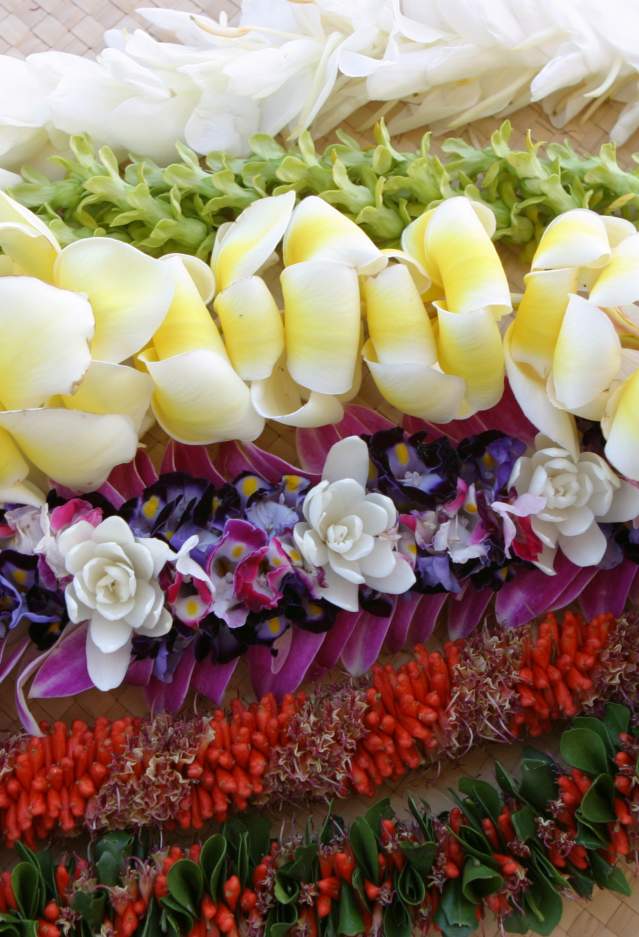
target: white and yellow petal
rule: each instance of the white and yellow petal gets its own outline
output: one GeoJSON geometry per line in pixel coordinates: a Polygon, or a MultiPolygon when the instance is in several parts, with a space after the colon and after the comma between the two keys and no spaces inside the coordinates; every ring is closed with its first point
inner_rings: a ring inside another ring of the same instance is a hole
{"type": "Polygon", "coordinates": [[[211,266],[192,254],[172,253],[164,255],[160,258],[162,262],[169,262],[175,259],[181,261],[187,272],[194,283],[199,293],[203,303],[206,305],[210,304],[214,297],[216,290],[216,283],[214,274],[211,266]]]}
{"type": "Polygon", "coordinates": [[[374,347],[377,360],[384,364],[400,364],[407,361],[434,364],[438,355],[431,323],[414,281],[407,267],[398,263],[389,266],[375,277],[368,278],[364,284],[364,294],[366,309],[366,318],[369,336],[374,347]]]}
{"type": "Polygon", "coordinates": [[[373,343],[369,340],[364,346],[362,354],[377,387],[385,400],[402,413],[441,424],[468,415],[464,410],[465,382],[461,377],[443,373],[438,367],[428,365],[423,362],[406,361],[394,363],[383,363],[378,360],[373,343]]]}
{"type": "Polygon", "coordinates": [[[255,276],[236,281],[216,297],[214,308],[219,318],[227,351],[231,362],[242,379],[264,381],[272,372],[284,349],[284,330],[282,317],[270,291],[261,278],[255,276]]]}
{"type": "Polygon", "coordinates": [[[525,290],[515,317],[511,333],[511,352],[515,361],[529,365],[539,377],[545,379],[550,372],[554,350],[568,302],[569,295],[577,289],[577,268],[563,268],[556,270],[531,272],[525,276],[525,290]]]}
{"type": "Polygon", "coordinates": [[[182,255],[169,255],[161,260],[161,264],[173,281],[173,293],[170,306],[164,319],[153,335],[153,347],[158,358],[162,359],[198,349],[205,349],[216,353],[223,357],[227,357],[225,346],[210,312],[206,304],[210,299],[215,288],[215,282],[212,273],[209,280],[198,265],[194,264],[195,258],[188,262],[182,255]]]}
{"type": "Polygon", "coordinates": [[[337,395],[349,392],[354,382],[361,329],[360,300],[357,274],[352,267],[326,261],[309,261],[285,268],[281,275],[281,281],[285,311],[285,339],[288,369],[293,380],[302,386],[322,394],[337,395]]]}
{"type": "Polygon", "coordinates": [[[635,233],[621,242],[613,251],[610,261],[600,273],[592,286],[590,293],[590,300],[597,305],[606,307],[629,305],[639,300],[639,233],[635,233]]]}
{"type": "Polygon", "coordinates": [[[233,369],[227,358],[207,349],[199,349],[161,360],[155,360],[151,351],[147,350],[138,357],[145,364],[154,385],[152,408],[157,421],[170,437],[187,444],[207,444],[229,440],[252,441],[260,435],[265,422],[255,411],[250,399],[249,389],[233,369]]]}
{"type": "Polygon", "coordinates": [[[280,361],[267,379],[253,382],[251,386],[251,399],[256,412],[262,417],[289,426],[308,428],[314,428],[338,422],[342,419],[344,412],[341,402],[335,397],[318,393],[314,391],[304,391],[290,376],[283,361],[280,361]]]}
{"type": "Polygon", "coordinates": [[[609,262],[611,249],[607,230],[601,216],[591,210],[579,208],[567,211],[555,218],[544,231],[532,261],[532,270],[551,269],[566,267],[579,267],[600,268],[609,262]]]}
{"type": "Polygon", "coordinates": [[[613,467],[622,474],[635,481],[639,481],[639,370],[625,381],[611,398],[601,427],[607,439],[605,449],[605,455],[613,467]]]}
{"type": "Polygon", "coordinates": [[[578,459],[579,443],[574,416],[554,406],[548,396],[546,384],[533,370],[529,364],[515,362],[511,350],[511,342],[513,327],[512,323],[505,335],[503,344],[506,372],[510,387],[523,413],[538,430],[569,451],[574,458],[578,459]]]}
{"type": "Polygon", "coordinates": [[[93,361],[73,394],[63,396],[62,401],[67,408],[98,414],[119,414],[128,416],[132,421],[138,433],[150,406],[153,384],[149,376],[141,371],[125,365],[119,365],[106,362],[93,361]]]}
{"type": "Polygon", "coordinates": [[[283,259],[286,266],[313,260],[331,261],[355,267],[361,275],[375,274],[386,265],[387,259],[383,253],[357,224],[327,202],[317,196],[310,196],[303,199],[294,210],[284,239],[283,250],[283,259]]]}
{"type": "Polygon", "coordinates": [[[164,319],[171,303],[174,288],[173,281],[167,269],[161,262],[146,255],[131,245],[109,238],[91,238],[74,242],[66,247],[58,257],[55,267],[55,283],[64,288],[86,294],[92,307],[95,319],[95,333],[91,348],[94,359],[116,363],[122,362],[136,353],[147,344],[164,319]]]}
{"type": "Polygon", "coordinates": [[[54,265],[60,250],[58,242],[46,224],[32,212],[13,199],[5,192],[0,190],[0,248],[13,262],[18,273],[36,277],[47,282],[53,282],[54,265]]]}
{"type": "Polygon", "coordinates": [[[25,480],[29,473],[29,466],[21,454],[8,432],[0,428],[0,506],[6,503],[39,504],[44,500],[42,496],[38,498],[36,494],[37,489],[31,487],[25,480]]]}
{"type": "Polygon", "coordinates": [[[447,308],[454,312],[466,312],[485,307],[498,317],[507,313],[512,309],[509,286],[501,261],[487,230],[483,219],[479,215],[475,205],[469,199],[460,196],[446,200],[434,209],[425,230],[425,246],[426,268],[434,281],[443,284],[447,308]]]}
{"type": "Polygon", "coordinates": [[[25,458],[52,480],[74,490],[87,491],[95,490],[103,483],[114,466],[132,460],[136,453],[138,438],[133,422],[127,417],[113,414],[101,415],[59,408],[0,411],[0,428],[8,432],[25,458]]]}
{"type": "Polygon", "coordinates": [[[554,395],[564,408],[571,411],[583,407],[607,390],[618,374],[621,366],[621,344],[612,322],[601,309],[579,296],[572,293],[568,302],[554,350],[552,369],[552,378],[554,395]]]}
{"type": "Polygon", "coordinates": [[[503,393],[504,371],[504,360],[501,335],[493,315],[486,309],[478,309],[462,314],[450,311],[437,304],[439,363],[445,373],[463,378],[466,386],[465,398],[471,414],[496,405],[503,393]]]}
{"type": "Polygon", "coordinates": [[[8,410],[42,406],[50,396],[62,393],[70,393],[83,376],[91,360],[89,345],[95,327],[91,307],[84,296],[59,289],[34,277],[0,277],[0,405],[8,410]]]}
{"type": "Polygon", "coordinates": [[[218,232],[213,251],[212,265],[219,291],[224,290],[234,282],[256,274],[270,257],[282,238],[288,226],[295,201],[295,193],[291,191],[282,195],[266,197],[254,202],[239,215],[236,221],[223,230],[218,232]]]}

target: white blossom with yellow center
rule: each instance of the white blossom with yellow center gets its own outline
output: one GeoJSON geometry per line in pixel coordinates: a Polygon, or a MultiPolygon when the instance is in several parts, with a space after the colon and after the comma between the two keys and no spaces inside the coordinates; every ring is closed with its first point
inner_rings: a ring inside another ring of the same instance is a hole
{"type": "Polygon", "coordinates": [[[546,228],[533,259],[531,272],[525,277],[525,291],[514,320],[506,334],[504,342],[508,378],[520,406],[532,423],[542,432],[577,458],[579,447],[576,416],[600,422],[607,441],[604,453],[612,465],[624,475],[639,481],[639,311],[639,236],[631,222],[578,208],[560,215],[546,228]]]}

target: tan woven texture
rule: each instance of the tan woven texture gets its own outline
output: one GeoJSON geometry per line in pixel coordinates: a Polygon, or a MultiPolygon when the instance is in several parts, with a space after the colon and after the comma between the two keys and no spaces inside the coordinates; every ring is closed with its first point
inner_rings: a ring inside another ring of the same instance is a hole
{"type": "MultiPolygon", "coordinates": [[[[90,55],[101,48],[104,29],[145,25],[133,14],[137,6],[164,6],[212,15],[225,11],[231,18],[237,15],[240,0],[214,0],[199,3],[193,0],[78,0],[0,0],[0,53],[22,56],[52,48],[62,51],[90,55]]],[[[564,917],[552,937],[639,937],[639,887],[639,882],[630,899],[599,891],[592,902],[566,899],[564,917]]],[[[519,747],[501,748],[496,747],[474,750],[460,765],[447,768],[437,778],[413,776],[404,783],[382,793],[390,795],[399,809],[409,792],[420,798],[426,795],[436,810],[451,806],[446,792],[464,774],[481,775],[490,779],[495,757],[514,769],[521,754],[519,747]]],[[[599,107],[593,104],[585,120],[576,121],[559,134],[539,108],[528,107],[511,117],[518,136],[530,128],[537,140],[558,140],[568,136],[578,148],[596,149],[606,140],[617,110],[614,105],[606,103],[599,107]]],[[[124,688],[108,695],[94,691],[72,699],[51,701],[35,707],[36,716],[50,720],[80,718],[92,722],[99,714],[115,718],[127,713],[142,716],[146,711],[143,695],[134,688],[124,688]]],[[[280,427],[269,426],[259,442],[264,448],[295,462],[295,449],[292,433],[280,427]]],[[[12,685],[0,688],[0,729],[17,728],[12,685]]],[[[458,134],[477,144],[484,144],[499,122],[483,119],[458,134]]],[[[380,407],[380,400],[370,381],[365,380],[358,401],[381,409],[391,418],[398,416],[387,407],[380,407]]],[[[156,430],[145,442],[157,463],[166,440],[156,430]]],[[[340,806],[343,815],[352,816],[367,806],[364,799],[354,799],[340,806]]],[[[240,674],[232,690],[245,696],[251,695],[245,677],[240,674]]],[[[15,861],[15,854],[0,851],[0,870],[15,861]]],[[[497,937],[498,930],[494,922],[485,921],[484,937],[497,937]]],[[[355,133],[365,121],[366,115],[356,115],[348,129],[355,133]]],[[[414,134],[398,142],[406,147],[416,142],[420,134],[414,134]]],[[[512,274],[522,272],[510,257],[507,263],[512,274]]],[[[627,145],[620,155],[627,160],[633,148],[627,145]]]]}

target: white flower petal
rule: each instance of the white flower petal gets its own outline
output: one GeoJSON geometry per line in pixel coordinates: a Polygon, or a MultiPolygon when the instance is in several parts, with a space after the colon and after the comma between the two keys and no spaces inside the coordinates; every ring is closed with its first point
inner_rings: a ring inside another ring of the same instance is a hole
{"type": "Polygon", "coordinates": [[[227,350],[232,364],[241,378],[248,380],[263,380],[269,377],[284,350],[284,331],[282,317],[268,288],[261,278],[253,276],[235,282],[215,298],[215,310],[219,317],[227,350]]]}
{"type": "Polygon", "coordinates": [[[111,654],[128,644],[131,634],[131,628],[124,620],[108,620],[95,612],[90,620],[89,631],[92,641],[99,650],[106,654],[111,654]]]}
{"type": "Polygon", "coordinates": [[[55,268],[55,279],[58,286],[85,294],[89,299],[95,318],[95,332],[91,349],[94,358],[108,362],[119,363],[134,355],[147,344],[164,319],[170,306],[174,288],[172,278],[166,266],[126,243],[110,238],[96,238],[80,239],[67,246],[58,257],[55,268]]]}
{"type": "Polygon", "coordinates": [[[562,551],[571,562],[580,567],[595,566],[602,561],[607,545],[607,540],[597,523],[593,523],[586,531],[576,536],[559,536],[558,545],[562,551]]]}
{"type": "Polygon", "coordinates": [[[564,520],[558,524],[558,528],[560,536],[571,537],[578,535],[589,529],[593,522],[594,518],[593,511],[585,505],[572,507],[566,512],[566,516],[564,520]]]}
{"type": "Polygon", "coordinates": [[[383,578],[390,575],[394,572],[397,555],[393,548],[393,544],[387,540],[381,540],[377,539],[374,548],[370,553],[359,560],[360,570],[367,580],[371,577],[378,579],[383,578]]]}
{"type": "Polygon", "coordinates": [[[295,193],[291,191],[286,194],[259,199],[243,211],[232,225],[225,230],[222,237],[218,233],[213,252],[212,265],[219,290],[224,290],[237,280],[252,276],[258,272],[273,252],[282,238],[289,223],[295,200],[295,193]]]}
{"type": "Polygon", "coordinates": [[[563,213],[551,221],[543,233],[532,262],[532,270],[583,267],[602,267],[609,261],[611,252],[607,231],[601,217],[596,213],[588,209],[574,209],[563,213]]]}
{"type": "Polygon", "coordinates": [[[360,437],[352,436],[340,440],[332,446],[327,455],[322,474],[322,480],[333,483],[341,479],[353,479],[364,489],[367,483],[369,474],[369,453],[367,445],[360,437]]]}
{"type": "Polygon", "coordinates": [[[397,264],[389,266],[375,277],[368,278],[364,284],[367,323],[370,341],[375,350],[376,359],[383,364],[421,363],[432,366],[437,360],[437,350],[431,322],[413,279],[406,266],[397,264]]]}
{"type": "Polygon", "coordinates": [[[635,520],[639,515],[639,488],[623,480],[622,480],[619,488],[615,491],[612,499],[612,503],[608,511],[597,518],[600,523],[617,523],[635,520]]]}
{"type": "Polygon", "coordinates": [[[357,584],[346,579],[334,572],[332,568],[326,567],[324,571],[325,575],[325,585],[318,588],[318,591],[320,596],[338,607],[348,611],[354,612],[358,611],[359,605],[359,589],[357,584]]]}
{"type": "Polygon", "coordinates": [[[368,575],[366,578],[366,583],[369,587],[381,592],[389,594],[403,594],[411,588],[416,580],[415,574],[407,561],[403,557],[396,555],[394,570],[389,574],[379,578],[368,575]]]}
{"type": "Polygon", "coordinates": [[[95,543],[108,543],[113,541],[121,547],[127,548],[134,543],[134,536],[128,524],[122,517],[115,515],[105,519],[94,529],[92,538],[95,543]]]}
{"type": "Polygon", "coordinates": [[[285,332],[288,371],[297,384],[323,394],[335,395],[349,392],[354,381],[361,329],[359,289],[357,275],[353,269],[341,264],[321,261],[310,261],[285,268],[281,275],[281,282],[285,308],[285,332]]]}
{"type": "Polygon", "coordinates": [[[149,376],[134,368],[105,362],[92,361],[74,393],[62,397],[65,406],[70,409],[99,414],[120,414],[129,417],[139,433],[149,408],[153,389],[153,384],[149,376]]]}
{"type": "Polygon", "coordinates": [[[126,621],[129,626],[134,629],[141,629],[145,624],[150,612],[153,608],[156,597],[156,591],[160,587],[156,584],[153,585],[148,582],[143,581],[139,581],[137,585],[134,605],[132,609],[126,616],[126,621]]]}
{"type": "Polygon", "coordinates": [[[103,692],[107,692],[120,686],[124,679],[129,666],[131,653],[131,644],[130,640],[116,651],[112,653],[103,653],[95,644],[87,632],[86,654],[88,674],[96,687],[103,692]]]}
{"type": "Polygon", "coordinates": [[[5,192],[0,189],[0,249],[14,261],[20,273],[35,277],[49,283],[53,281],[53,272],[55,261],[60,249],[57,241],[47,225],[28,209],[23,206],[5,192]]]}
{"type": "Polygon", "coordinates": [[[342,404],[338,398],[313,391],[304,391],[290,376],[283,361],[279,361],[268,379],[253,382],[250,389],[251,401],[256,412],[260,417],[278,422],[284,425],[305,428],[313,428],[339,422],[342,418],[344,413],[342,404]]]}
{"type": "Polygon", "coordinates": [[[58,289],[34,278],[9,276],[0,278],[0,403],[7,410],[42,406],[52,395],[71,393],[88,368],[91,358],[88,344],[93,334],[93,314],[90,306],[84,297],[58,289]]]}

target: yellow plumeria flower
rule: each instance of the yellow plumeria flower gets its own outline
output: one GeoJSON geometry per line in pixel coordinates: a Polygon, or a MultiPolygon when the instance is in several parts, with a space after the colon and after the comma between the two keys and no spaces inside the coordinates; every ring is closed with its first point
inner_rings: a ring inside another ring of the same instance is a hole
{"type": "Polygon", "coordinates": [[[366,313],[369,338],[362,351],[380,393],[401,412],[440,423],[467,416],[497,404],[503,391],[504,361],[498,320],[512,309],[506,276],[491,239],[496,222],[491,210],[464,197],[451,198],[418,218],[403,232],[402,249],[415,265],[392,265],[365,283],[366,313]]]}
{"type": "Polygon", "coordinates": [[[138,351],[160,325],[172,300],[173,284],[158,263],[131,246],[112,239],[98,238],[77,242],[62,250],[48,228],[32,213],[0,191],[0,246],[4,254],[0,282],[0,371],[0,501],[37,500],[38,492],[31,481],[41,475],[77,491],[98,488],[114,466],[133,458],[152,390],[148,377],[121,363],[138,351]]]}
{"type": "Polygon", "coordinates": [[[525,277],[525,291],[514,320],[504,339],[508,379],[523,411],[542,432],[577,456],[579,446],[575,417],[600,421],[607,439],[606,454],[615,469],[639,480],[639,425],[631,417],[637,392],[634,376],[639,365],[639,307],[639,236],[629,221],[599,215],[587,209],[575,209],[556,218],[544,232],[532,262],[532,271],[525,277]]]}

